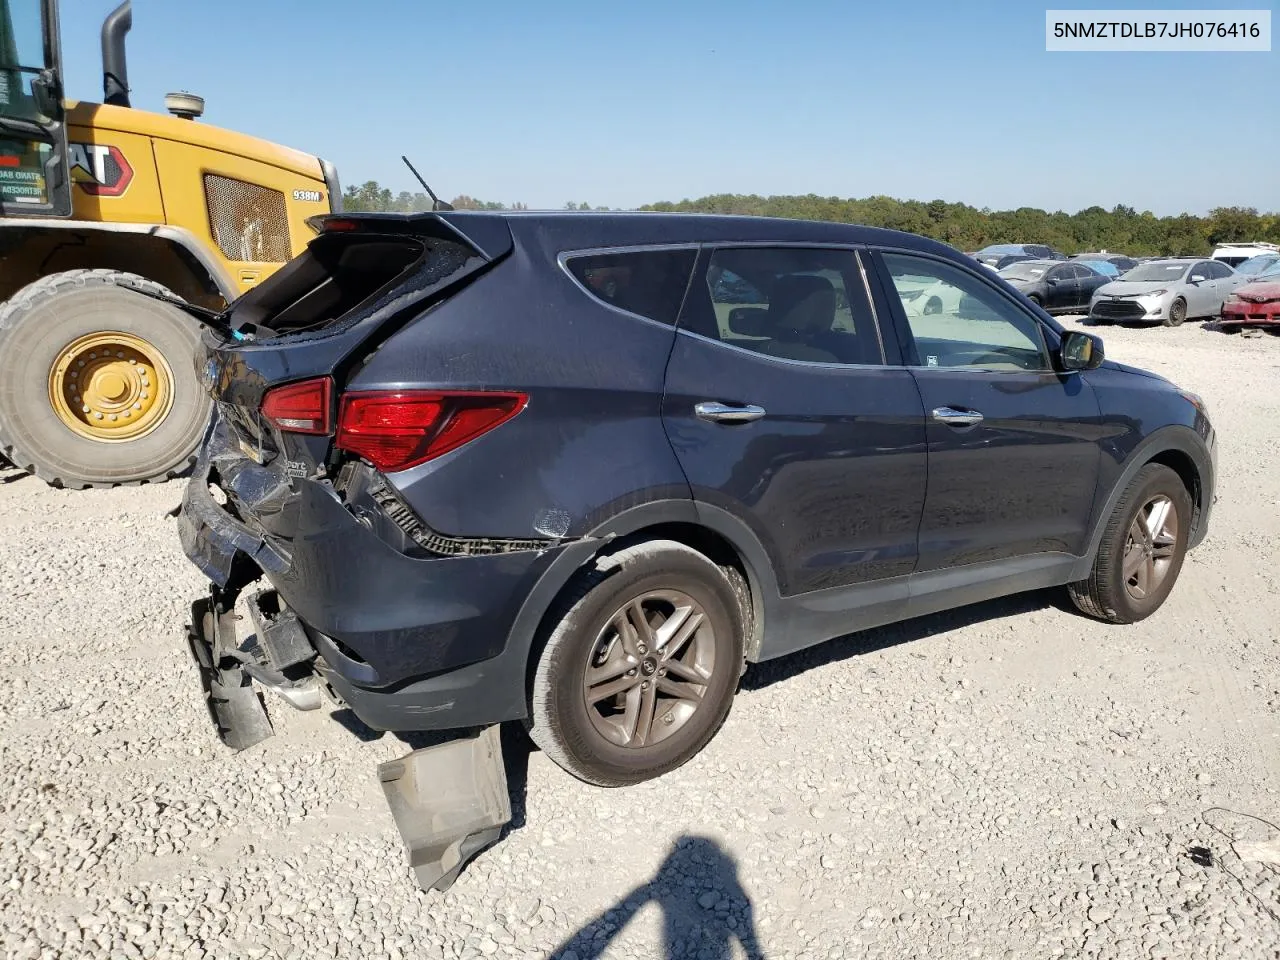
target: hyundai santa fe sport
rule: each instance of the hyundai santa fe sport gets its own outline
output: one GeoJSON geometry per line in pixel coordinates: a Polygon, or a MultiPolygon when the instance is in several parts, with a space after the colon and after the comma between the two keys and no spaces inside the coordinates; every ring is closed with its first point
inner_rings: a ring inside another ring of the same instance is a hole
{"type": "Polygon", "coordinates": [[[1098,337],[1065,329],[1001,279],[945,245],[908,234],[841,224],[666,214],[444,213],[326,218],[306,253],[210,323],[196,366],[217,404],[179,519],[184,550],[213,583],[193,608],[192,650],[201,664],[209,706],[228,744],[253,743],[255,691],[263,687],[305,709],[332,697],[374,730],[460,730],[519,720],[550,758],[581,779],[606,786],[636,783],[678,767],[707,743],[724,721],[745,666],[859,630],[1024,590],[1065,586],[1081,611],[1114,624],[1138,621],[1157,610],[1172,590],[1188,550],[1204,539],[1214,498],[1215,438],[1202,401],[1159,376],[1106,360],[1098,337]],[[944,306],[931,312],[912,308],[925,291],[944,306]]]}

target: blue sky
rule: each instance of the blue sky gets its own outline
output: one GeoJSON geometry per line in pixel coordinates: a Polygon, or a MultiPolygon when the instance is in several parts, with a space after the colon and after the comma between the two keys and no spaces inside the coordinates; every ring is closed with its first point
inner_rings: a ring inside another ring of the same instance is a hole
{"type": "MultiPolygon", "coordinates": [[[[1069,210],[1122,203],[1164,214],[1236,204],[1280,211],[1280,53],[1047,53],[1044,49],[1045,8],[1100,8],[1104,3],[814,0],[651,0],[629,3],[384,0],[135,0],[129,66],[135,106],[161,110],[164,92],[184,88],[207,98],[206,122],[251,133],[326,157],[337,164],[344,183],[374,179],[397,190],[416,186],[398,158],[407,152],[438,193],[558,208],[570,200],[620,207],[722,192],[940,198],[999,209],[1024,206],[1069,210]]],[[[63,0],[62,27],[70,97],[101,99],[98,27],[115,0],[63,0]]],[[[1266,8],[1273,0],[1166,2],[1113,7],[1266,8]]]]}

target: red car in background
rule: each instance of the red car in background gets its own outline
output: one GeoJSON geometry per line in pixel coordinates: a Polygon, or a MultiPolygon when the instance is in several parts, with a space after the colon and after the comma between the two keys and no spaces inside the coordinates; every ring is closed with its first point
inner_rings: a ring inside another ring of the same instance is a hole
{"type": "Polygon", "coordinates": [[[1280,269],[1273,268],[1253,281],[1238,287],[1222,306],[1221,325],[1224,330],[1234,331],[1246,326],[1273,326],[1280,330],[1280,269]]]}

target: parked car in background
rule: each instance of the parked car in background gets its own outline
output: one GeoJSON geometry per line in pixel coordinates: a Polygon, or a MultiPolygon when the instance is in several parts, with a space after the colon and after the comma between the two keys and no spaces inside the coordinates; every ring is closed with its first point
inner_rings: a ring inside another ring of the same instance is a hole
{"type": "Polygon", "coordinates": [[[1081,261],[1096,262],[1100,261],[1110,263],[1116,267],[1119,273],[1123,273],[1137,265],[1139,261],[1134,258],[1119,254],[1109,253],[1086,253],[1074,254],[1070,259],[1074,261],[1081,261]]]}
{"type": "Polygon", "coordinates": [[[1118,279],[1098,288],[1090,305],[1089,316],[1095,322],[1129,321],[1140,322],[1158,322],[1168,326],[1178,326],[1187,318],[1217,317],[1227,297],[1246,280],[1225,264],[1214,260],[1191,258],[1169,258],[1140,264],[1118,279]]]}
{"type": "Polygon", "coordinates": [[[444,212],[326,217],[306,254],[233,304],[204,339],[197,367],[217,405],[177,521],[185,553],[216,585],[193,608],[192,647],[214,716],[230,728],[263,709],[252,683],[309,707],[328,689],[374,730],[452,730],[523,720],[547,757],[581,779],[610,787],[641,782],[681,766],[722,728],[746,663],[781,657],[835,636],[1020,591],[1065,585],[1080,610],[1110,623],[1132,623],[1157,611],[1175,585],[1186,552],[1205,538],[1215,494],[1215,435],[1202,400],[1156,375],[1104,360],[1100,337],[1063,329],[988,272],[943,244],[907,234],[842,224],[714,216],[444,212]],[[983,314],[905,312],[898,282],[909,291],[944,284],[983,314]],[[260,626],[256,646],[237,647],[236,598],[260,626]]]}
{"type": "Polygon", "coordinates": [[[1253,242],[1249,243],[1225,243],[1219,244],[1212,254],[1213,259],[1227,264],[1233,268],[1253,257],[1268,254],[1280,254],[1280,245],[1267,242],[1253,242]]]}
{"type": "Polygon", "coordinates": [[[1255,278],[1271,271],[1280,263],[1280,252],[1257,255],[1246,260],[1235,267],[1236,272],[1247,277],[1255,278]]]}
{"type": "Polygon", "coordinates": [[[1035,303],[1050,312],[1087,312],[1094,291],[1109,282],[1110,278],[1081,264],[1048,260],[1032,260],[1014,264],[1000,271],[999,275],[1035,303]]]}
{"type": "Polygon", "coordinates": [[[982,265],[996,272],[1012,264],[1037,258],[1027,254],[1009,254],[993,258],[988,257],[986,262],[979,260],[982,265]]]}
{"type": "Polygon", "coordinates": [[[1022,255],[1038,259],[1049,260],[1067,260],[1066,255],[1048,245],[1038,244],[994,244],[983,248],[974,255],[978,262],[988,265],[1007,255],[1022,255]]]}
{"type": "Polygon", "coordinates": [[[1086,259],[1078,260],[1072,260],[1074,262],[1087,267],[1097,273],[1110,279],[1114,279],[1120,276],[1121,272],[1115,264],[1106,260],[1090,260],[1086,259]]]}
{"type": "Polygon", "coordinates": [[[1238,287],[1224,303],[1221,316],[1221,325],[1224,330],[1234,331],[1247,326],[1265,326],[1280,330],[1280,261],[1238,287]]]}

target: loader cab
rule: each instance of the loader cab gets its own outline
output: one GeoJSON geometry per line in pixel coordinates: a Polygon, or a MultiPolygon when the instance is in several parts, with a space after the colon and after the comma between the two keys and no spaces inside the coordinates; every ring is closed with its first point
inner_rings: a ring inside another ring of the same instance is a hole
{"type": "Polygon", "coordinates": [[[7,217],[66,217],[71,215],[71,194],[56,0],[0,0],[0,215],[7,217]]]}

